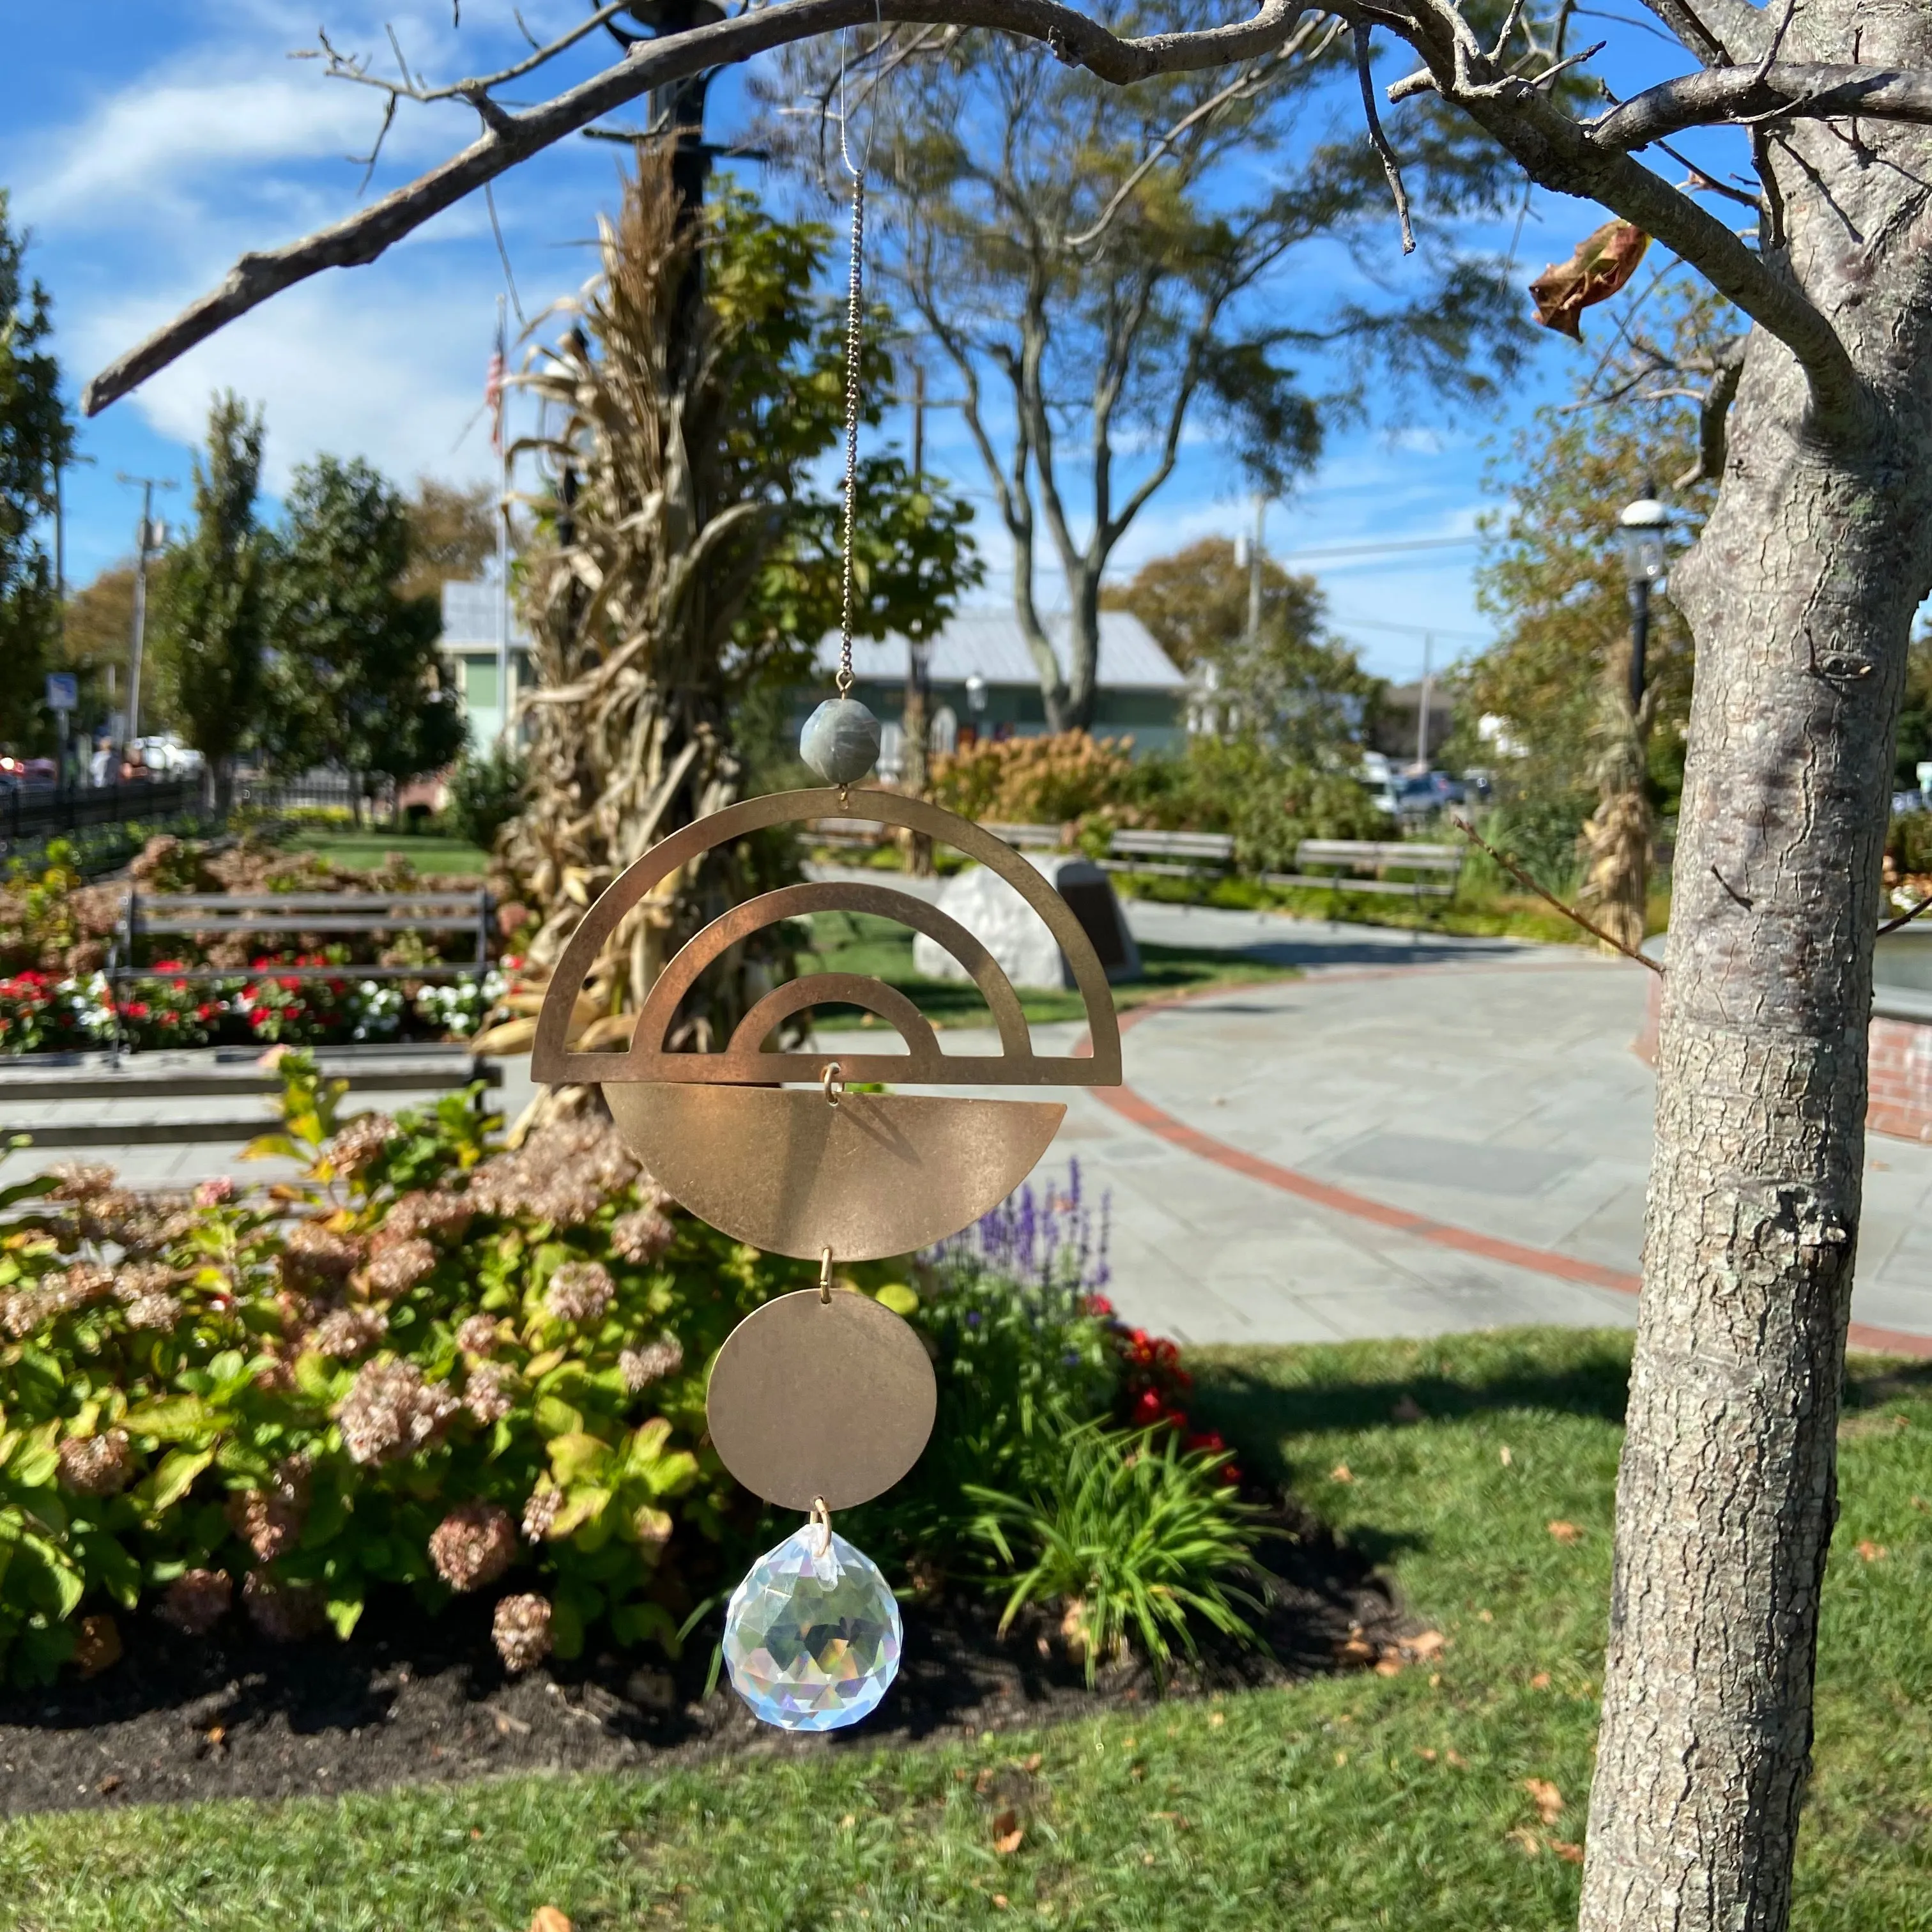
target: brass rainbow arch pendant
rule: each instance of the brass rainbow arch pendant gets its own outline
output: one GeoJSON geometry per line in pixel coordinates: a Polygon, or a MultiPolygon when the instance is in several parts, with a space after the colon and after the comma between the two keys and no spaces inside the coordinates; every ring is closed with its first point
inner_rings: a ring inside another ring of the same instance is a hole
{"type": "Polygon", "coordinates": [[[1118,1085],[1120,1039],[1103,966],[1070,906],[1017,852],[980,827],[922,800],[844,785],[752,799],[682,829],[634,862],[596,902],[565,950],[539,1016],[532,1072],[544,1082],[598,1084],[624,1136],[659,1184],[700,1219],[763,1250],[820,1262],[820,1286],[770,1300],[740,1324],[714,1360],[706,1396],[710,1435],[726,1468],[753,1492],[811,1520],[754,1565],[728,1608],[724,1652],[734,1685],[759,1718],[790,1729],[825,1730],[855,1723],[875,1708],[896,1672],[902,1634],[898,1604],[875,1565],[831,1529],[831,1513],[866,1502],[903,1478],[922,1454],[936,1414],[937,1384],[922,1343],[906,1322],[866,1296],[834,1288],[834,1264],[908,1254],[966,1227],[1012,1193],[1048,1148],[1066,1112],[1064,1102],[847,1091],[847,1081],[948,1086],[1118,1085]],[[626,916],[665,879],[710,850],[764,827],[836,815],[923,832],[980,861],[1012,886],[1046,922],[1065,954],[1086,1008],[1091,1050],[1087,1056],[1039,1056],[1012,985],[986,948],[958,922],[914,895],[868,882],[811,882],[768,892],[733,909],[698,932],[667,966],[646,1000],[628,1048],[576,1052],[567,1041],[575,998],[602,946],[626,916]],[[681,1001],[704,968],[729,946],[776,920],[832,910],[879,914],[926,933],[954,954],[980,988],[1000,1033],[999,1054],[948,1054],[911,1001],[876,978],[842,974],[808,974],[777,988],[752,1007],[722,1051],[670,1051],[665,1040],[681,1001]],[[766,1048],[783,1022],[827,1004],[858,1006],[898,1030],[904,1051],[839,1056],[766,1048]]]}
{"type": "Polygon", "coordinates": [[[819,1286],[769,1300],[740,1324],[712,1363],[706,1401],[710,1442],[734,1478],[774,1505],[806,1513],[808,1523],[754,1563],[728,1606],[722,1651],[734,1687],[759,1719],[788,1729],[821,1731],[854,1724],[874,1709],[896,1675],[903,1634],[896,1600],[875,1564],[832,1529],[832,1512],[866,1502],[904,1478],[922,1454],[936,1414],[936,1379],[921,1339],[897,1314],[834,1282],[834,1264],[910,1253],[965,1228],[1006,1197],[1042,1156],[1065,1115],[1064,1102],[848,1091],[849,1082],[946,1087],[1119,1084],[1120,1040],[1104,968],[1070,907],[1016,851],[982,828],[916,797],[854,786],[872,770],[880,746],[878,721],[850,694],[861,314],[863,162],[854,172],[847,360],[843,622],[837,692],[806,723],[800,754],[827,787],[749,800],[682,827],[632,864],[590,908],[556,966],[539,1015],[531,1070],[539,1082],[598,1085],[620,1130],[658,1184],[700,1220],[761,1250],[819,1261],[819,1286]],[[698,932],[668,964],[646,998],[628,1048],[574,1052],[568,1041],[578,996],[604,944],[658,886],[713,849],[764,828],[835,816],[908,829],[949,844],[1004,879],[1045,922],[1070,964],[1087,1011],[1091,1052],[1084,1058],[1038,1056],[1012,986],[986,946],[957,921],[916,896],[872,883],[803,883],[761,894],[698,932]],[[670,1052],[666,1043],[681,1004],[706,967],[734,944],[775,921],[834,910],[881,915],[925,934],[952,952],[981,991],[1000,1036],[998,1054],[946,1054],[914,1004],[874,977],[842,974],[811,974],[778,987],[754,1004],[721,1050],[670,1052]],[[785,1023],[821,1004],[859,1006],[898,1031],[904,1051],[841,1056],[766,1048],[785,1023]]]}

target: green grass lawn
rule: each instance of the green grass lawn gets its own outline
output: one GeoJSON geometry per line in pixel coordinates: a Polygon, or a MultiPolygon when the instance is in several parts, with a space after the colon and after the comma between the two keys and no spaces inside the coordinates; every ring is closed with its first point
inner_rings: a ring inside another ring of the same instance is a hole
{"type": "MultiPolygon", "coordinates": [[[[1199,1405],[1390,1570],[1407,1605],[1448,1639],[1434,1664],[1136,1710],[936,1748],[883,1750],[826,1741],[802,1757],[653,1774],[535,1778],[378,1796],[26,1820],[0,1826],[0,1899],[20,1931],[524,1932],[538,1905],[555,1904],[584,1932],[665,1926],[804,1932],[827,1928],[977,1928],[1026,1924],[1185,1932],[1544,1932],[1574,1920],[1610,1563],[1611,1498],[1628,1342],[1622,1335],[1524,1330],[1426,1342],[1201,1352],[1199,1405]],[[1024,1834],[1016,1851],[997,1852],[995,1820],[1010,1809],[1024,1834]]],[[[1922,1932],[1932,1924],[1932,1366],[1856,1364],[1844,1445],[1843,1498],[1821,1640],[1816,1778],[1804,1829],[1796,1924],[1810,1932],[1922,1932]]]]}
{"type": "Polygon", "coordinates": [[[366,832],[329,830],[296,831],[282,842],[284,850],[319,854],[332,863],[350,869],[372,870],[382,867],[392,855],[406,858],[419,873],[482,874],[487,867],[489,856],[481,848],[457,837],[378,830],[366,832]]]}
{"type": "MultiPolygon", "coordinates": [[[[884,916],[842,912],[817,914],[812,928],[820,950],[800,956],[800,974],[832,971],[873,976],[907,994],[937,1027],[992,1027],[992,1017],[973,983],[926,979],[916,974],[913,963],[914,934],[884,916]]],[[[1115,1006],[1124,1010],[1184,991],[1212,986],[1234,986],[1280,980],[1289,976],[1281,967],[1224,952],[1142,944],[1142,976],[1112,986],[1115,1006]]],[[[1024,1013],[1031,1023],[1084,1020],[1086,1013],[1078,992],[1016,990],[1024,1013]]],[[[819,1023],[837,1024],[838,1009],[826,1009],[819,1023]]],[[[867,1015],[858,1017],[861,1024],[884,1025],[867,1015]]]]}

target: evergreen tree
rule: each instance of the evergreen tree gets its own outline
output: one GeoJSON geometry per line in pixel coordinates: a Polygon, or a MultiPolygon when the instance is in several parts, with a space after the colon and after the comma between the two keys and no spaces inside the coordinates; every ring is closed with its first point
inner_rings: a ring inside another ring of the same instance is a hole
{"type": "Polygon", "coordinates": [[[368,463],[324,456],[297,470],[286,502],[286,526],[276,544],[268,610],[273,651],[267,664],[264,746],[278,767],[292,770],[320,764],[401,782],[448,765],[463,748],[466,731],[456,694],[438,645],[441,621],[435,596],[404,597],[398,586],[412,560],[409,508],[399,493],[368,463]]]}
{"type": "Polygon", "coordinates": [[[58,470],[70,457],[73,431],[58,392],[58,364],[44,344],[51,333],[50,301],[42,284],[22,278],[27,236],[10,226],[7,191],[0,188],[0,742],[34,749],[52,741],[53,724],[44,707],[44,676],[52,666],[59,629],[58,591],[48,550],[37,526],[54,508],[58,470]]]}
{"type": "Polygon", "coordinates": [[[234,759],[257,722],[262,683],[264,539],[255,522],[263,442],[263,421],[231,392],[216,398],[211,406],[206,461],[197,457],[194,467],[194,527],[188,540],[173,555],[155,603],[154,651],[166,698],[189,742],[203,754],[212,777],[217,809],[225,812],[232,798],[234,759]]]}

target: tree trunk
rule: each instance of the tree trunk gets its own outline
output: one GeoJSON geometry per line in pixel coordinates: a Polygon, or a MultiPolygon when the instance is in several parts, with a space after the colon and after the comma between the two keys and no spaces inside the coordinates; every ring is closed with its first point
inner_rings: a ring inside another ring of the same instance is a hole
{"type": "Polygon", "coordinates": [[[1067,676],[1066,728],[1090,731],[1097,707],[1098,683],[1100,571],[1097,568],[1068,574],[1068,587],[1072,596],[1069,630],[1069,650],[1071,659],[1067,676]]]}
{"type": "MultiPolygon", "coordinates": [[[[1796,276],[1839,328],[1873,394],[1871,429],[1828,447],[1808,430],[1804,385],[1790,355],[1760,332],[1752,339],[1718,504],[1676,584],[1696,641],[1696,670],[1659,1052],[1657,1126],[1639,1329],[1619,1486],[1610,1634],[1580,1925],[1588,1932],[1780,1932],[1789,1922],[1793,1846],[1809,1768],[1818,1598],[1835,1513],[1835,1425],[1861,1199],[1871,964],[1894,733],[1911,620],[1932,578],[1931,241],[1922,190],[1932,140],[1865,125],[1865,140],[1818,127],[1789,134],[1804,166],[1774,144],[1796,276]]],[[[1922,64],[1932,52],[1932,6],[1817,0],[1797,14],[1790,59],[1844,58],[1858,27],[1865,61],[1922,64]]]]}

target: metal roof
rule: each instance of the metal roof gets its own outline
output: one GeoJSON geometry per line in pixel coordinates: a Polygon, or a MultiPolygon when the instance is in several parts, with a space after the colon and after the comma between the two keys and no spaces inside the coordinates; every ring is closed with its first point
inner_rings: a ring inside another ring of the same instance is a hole
{"type": "MultiPolygon", "coordinates": [[[[1012,612],[983,606],[957,612],[934,640],[927,676],[932,685],[960,685],[975,673],[992,687],[1038,688],[1038,672],[1012,612]]],[[[1101,612],[1097,682],[1102,688],[1182,693],[1187,682],[1137,617],[1126,611],[1101,612]]],[[[854,639],[854,676],[861,681],[889,685],[903,683],[907,666],[907,640],[896,633],[881,640],[854,639]]],[[[1042,620],[1064,668],[1068,662],[1066,616],[1049,615],[1042,620]]],[[[819,645],[815,661],[820,674],[830,676],[838,667],[838,637],[832,632],[819,645]]]]}

